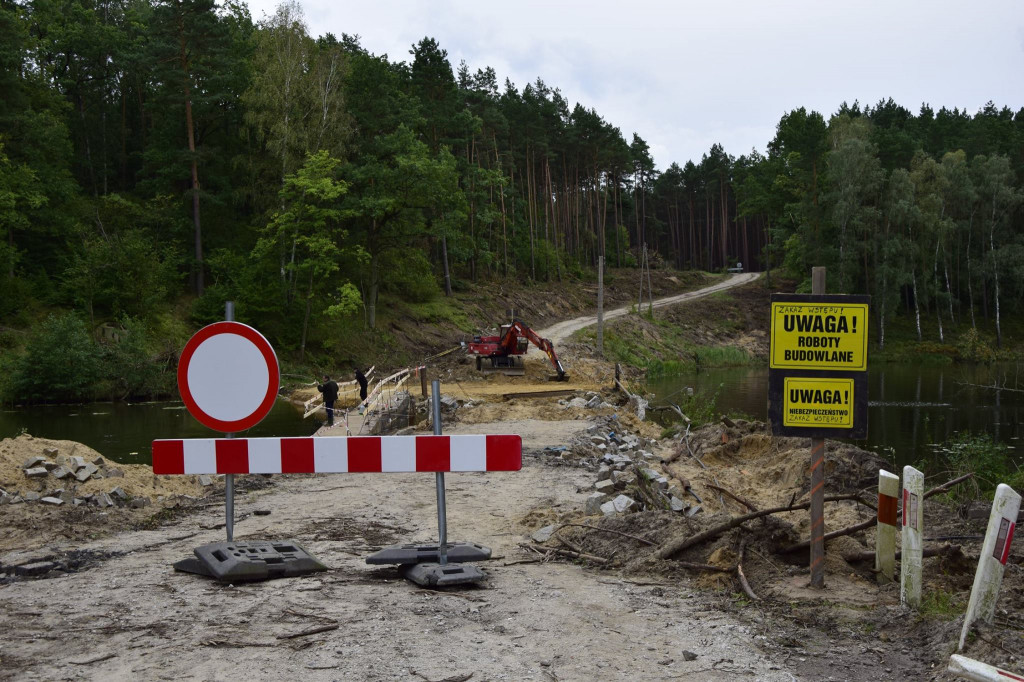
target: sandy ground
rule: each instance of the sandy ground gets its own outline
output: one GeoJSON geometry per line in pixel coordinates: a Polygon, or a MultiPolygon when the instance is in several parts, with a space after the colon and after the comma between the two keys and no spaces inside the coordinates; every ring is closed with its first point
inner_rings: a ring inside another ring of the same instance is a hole
{"type": "MultiPolygon", "coordinates": [[[[401,579],[394,570],[366,566],[362,557],[385,544],[436,539],[434,478],[426,474],[283,477],[273,491],[239,498],[236,539],[295,538],[332,568],[327,574],[232,587],[170,570],[171,563],[190,554],[193,546],[222,539],[222,531],[203,531],[223,514],[217,506],[154,531],[134,532],[76,547],[108,558],[90,570],[55,579],[16,582],[0,587],[1,677],[8,679],[275,679],[299,675],[308,680],[438,680],[472,673],[472,680],[734,679],[737,674],[764,680],[793,680],[773,657],[760,649],[756,632],[714,606],[690,585],[629,579],[567,564],[525,563],[517,544],[536,528],[520,525],[532,510],[579,506],[593,475],[579,469],[551,468],[528,455],[522,472],[447,475],[448,520],[451,540],[471,540],[492,547],[496,558],[484,565],[491,579],[483,586],[449,592],[423,590],[401,579]],[[327,623],[340,628],[313,636],[280,639],[327,623]],[[270,516],[249,516],[256,508],[272,510],[270,516]],[[684,661],[683,649],[698,654],[694,661],[684,661]]],[[[450,429],[446,432],[522,433],[528,451],[567,440],[586,420],[553,422],[507,422],[450,429]]]]}

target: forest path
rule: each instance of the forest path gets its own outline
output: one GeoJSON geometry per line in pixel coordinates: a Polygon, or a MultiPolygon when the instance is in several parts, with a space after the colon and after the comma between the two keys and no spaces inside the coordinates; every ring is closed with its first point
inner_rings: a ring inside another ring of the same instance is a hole
{"type": "MultiPolygon", "coordinates": [[[[708,295],[752,282],[759,278],[760,273],[738,273],[719,283],[697,290],[657,299],[653,303],[653,308],[658,308],[704,297],[708,295]]],[[[568,338],[574,332],[597,323],[597,316],[583,316],[560,322],[544,329],[538,330],[538,334],[543,338],[549,339],[556,347],[568,338]]],[[[626,315],[630,310],[632,306],[627,306],[608,311],[603,314],[606,322],[626,315]]]]}

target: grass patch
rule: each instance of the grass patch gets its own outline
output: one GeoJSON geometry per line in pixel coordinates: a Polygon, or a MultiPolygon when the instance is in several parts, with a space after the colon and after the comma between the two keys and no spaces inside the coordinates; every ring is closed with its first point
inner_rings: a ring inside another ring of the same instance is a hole
{"type": "Polygon", "coordinates": [[[966,608],[966,603],[951,592],[936,590],[923,593],[919,613],[926,618],[949,621],[953,620],[963,614],[966,608]]]}

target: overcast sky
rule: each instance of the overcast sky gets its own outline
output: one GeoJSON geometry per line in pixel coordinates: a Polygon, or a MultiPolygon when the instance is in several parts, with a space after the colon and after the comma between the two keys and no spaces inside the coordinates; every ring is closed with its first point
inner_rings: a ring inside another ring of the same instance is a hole
{"type": "MultiPolygon", "coordinates": [[[[463,59],[472,70],[492,65],[501,83],[508,76],[519,89],[539,76],[550,86],[559,88],[570,103],[593,108],[630,140],[634,131],[647,141],[659,168],[699,158],[717,141],[734,157],[755,148],[763,152],[782,114],[801,105],[829,116],[844,101],[874,104],[889,96],[916,114],[922,102],[975,112],[989,100],[1017,111],[1024,105],[1024,2],[1020,0],[883,0],[838,3],[827,0],[662,1],[589,1],[385,0],[301,0],[310,33],[358,34],[365,49],[376,54],[388,54],[392,61],[408,61],[411,46],[425,36],[434,37],[447,52],[455,70],[463,59]]],[[[249,1],[254,21],[273,12],[277,0],[249,1]]]]}

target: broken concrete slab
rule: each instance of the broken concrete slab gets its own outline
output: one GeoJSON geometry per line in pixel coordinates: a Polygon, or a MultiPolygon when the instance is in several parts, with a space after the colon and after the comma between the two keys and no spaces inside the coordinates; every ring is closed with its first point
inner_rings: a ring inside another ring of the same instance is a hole
{"type": "Polygon", "coordinates": [[[32,456],[27,459],[22,465],[21,469],[26,470],[35,468],[43,462],[45,461],[45,457],[36,456],[32,456]]]}
{"type": "Polygon", "coordinates": [[[596,515],[601,513],[601,506],[607,498],[603,493],[594,492],[586,499],[585,506],[585,514],[589,516],[592,515],[596,515]]]}
{"type": "Polygon", "coordinates": [[[102,475],[107,478],[111,478],[124,477],[124,473],[121,469],[114,467],[108,467],[102,470],[102,475]]]}
{"type": "Polygon", "coordinates": [[[91,463],[99,467],[104,466],[106,462],[103,456],[101,455],[93,459],[91,463]]]}
{"type": "Polygon", "coordinates": [[[586,407],[590,409],[594,409],[600,406],[601,402],[601,397],[596,395],[586,402],[586,407]]]}
{"type": "Polygon", "coordinates": [[[131,500],[130,507],[134,509],[144,508],[150,504],[150,501],[148,497],[136,497],[131,500]]]}
{"type": "Polygon", "coordinates": [[[100,493],[95,495],[93,499],[94,503],[101,508],[105,508],[114,506],[114,502],[108,493],[100,493]]]}
{"type": "Polygon", "coordinates": [[[198,481],[201,486],[207,487],[213,484],[213,479],[208,475],[204,474],[199,476],[198,481]]]}
{"type": "Polygon", "coordinates": [[[670,499],[670,510],[677,512],[682,512],[686,510],[687,506],[685,502],[679,498],[673,495],[670,499]]]}
{"type": "Polygon", "coordinates": [[[618,495],[612,502],[616,511],[619,513],[626,513],[638,509],[638,503],[630,497],[626,495],[618,495]]]}
{"type": "Polygon", "coordinates": [[[94,474],[98,472],[99,468],[95,465],[89,462],[75,473],[75,478],[80,482],[85,482],[94,474]]]}
{"type": "Polygon", "coordinates": [[[129,497],[121,487],[115,487],[108,493],[110,497],[119,501],[123,502],[127,501],[129,497]]]}
{"type": "Polygon", "coordinates": [[[52,461],[45,460],[38,466],[44,467],[48,471],[58,468],[58,464],[52,461]]]}
{"type": "Polygon", "coordinates": [[[26,477],[33,478],[38,478],[47,476],[48,472],[46,468],[40,467],[36,467],[30,468],[24,471],[26,477]]]}
{"type": "Polygon", "coordinates": [[[43,455],[50,458],[56,457],[58,453],[58,449],[56,448],[48,447],[43,449],[43,455]]]}
{"type": "Polygon", "coordinates": [[[615,489],[615,484],[609,479],[606,479],[595,482],[594,487],[595,491],[604,495],[611,494],[615,489]]]}
{"type": "Polygon", "coordinates": [[[87,465],[84,458],[80,456],[74,456],[70,458],[70,462],[72,470],[76,472],[83,467],[87,465]]]}
{"type": "Polygon", "coordinates": [[[26,502],[34,502],[39,500],[41,496],[39,493],[31,491],[24,493],[23,497],[26,502]]]}
{"type": "Polygon", "coordinates": [[[64,504],[64,500],[59,497],[53,497],[50,496],[46,497],[42,497],[39,501],[40,503],[49,504],[57,506],[64,504]]]}
{"type": "Polygon", "coordinates": [[[62,466],[57,466],[51,473],[54,477],[60,480],[72,475],[70,471],[66,468],[62,466]]]}
{"type": "Polygon", "coordinates": [[[35,576],[42,575],[57,567],[56,562],[43,561],[45,562],[39,562],[20,565],[15,567],[15,574],[19,576],[35,576]]]}

